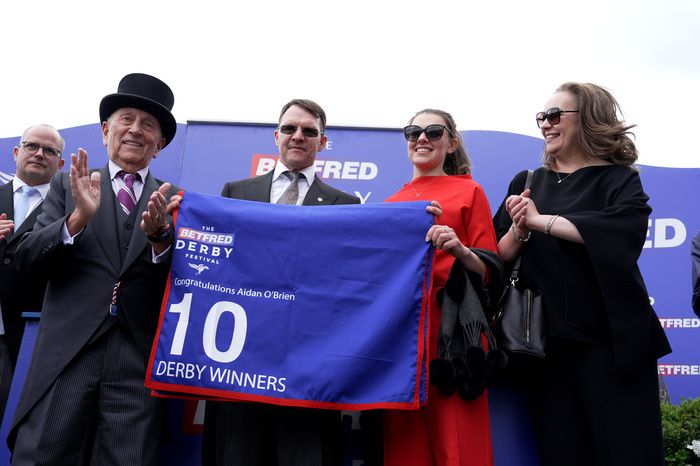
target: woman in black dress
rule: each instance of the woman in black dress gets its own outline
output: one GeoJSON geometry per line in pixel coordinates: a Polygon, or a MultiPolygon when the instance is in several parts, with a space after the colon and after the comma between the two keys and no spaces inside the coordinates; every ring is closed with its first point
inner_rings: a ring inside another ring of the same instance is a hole
{"type": "Polygon", "coordinates": [[[529,385],[542,465],[582,465],[663,465],[663,457],[656,359],[670,352],[670,347],[650,302],[637,262],[645,240],[650,209],[638,173],[633,166],[638,157],[628,126],[618,118],[619,104],[607,90],[593,84],[567,83],[560,86],[537,115],[537,122],[544,138],[544,166],[535,171],[530,190],[523,190],[527,172],[518,173],[511,183],[507,195],[494,218],[500,256],[508,264],[521,255],[520,284],[542,291],[549,335],[546,361],[542,372],[533,377],[529,385]]]}

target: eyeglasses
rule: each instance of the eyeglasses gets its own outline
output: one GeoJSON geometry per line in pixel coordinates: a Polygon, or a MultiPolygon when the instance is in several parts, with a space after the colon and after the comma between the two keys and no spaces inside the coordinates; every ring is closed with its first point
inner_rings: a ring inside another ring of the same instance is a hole
{"type": "Polygon", "coordinates": [[[425,132],[426,138],[430,141],[435,141],[441,139],[446,129],[453,138],[454,135],[450,129],[443,125],[433,124],[423,128],[417,125],[411,125],[404,127],[403,132],[407,141],[413,142],[417,141],[422,133],[425,132]]]}
{"type": "MultiPolygon", "coordinates": [[[[321,134],[319,130],[313,127],[301,127],[302,134],[306,137],[313,138],[317,137],[321,134]]],[[[279,125],[279,131],[284,134],[288,135],[292,135],[296,133],[299,127],[292,125],[279,125]]]]}
{"type": "Polygon", "coordinates": [[[59,150],[49,146],[43,146],[37,143],[33,142],[26,141],[22,141],[21,145],[24,149],[29,155],[35,155],[41,147],[45,156],[56,157],[60,157],[61,153],[59,150]]]}
{"type": "Polygon", "coordinates": [[[552,107],[544,112],[540,112],[536,114],[536,118],[538,127],[541,128],[542,124],[544,123],[545,119],[552,125],[558,124],[562,113],[576,113],[580,110],[562,110],[557,107],[552,107]]]}

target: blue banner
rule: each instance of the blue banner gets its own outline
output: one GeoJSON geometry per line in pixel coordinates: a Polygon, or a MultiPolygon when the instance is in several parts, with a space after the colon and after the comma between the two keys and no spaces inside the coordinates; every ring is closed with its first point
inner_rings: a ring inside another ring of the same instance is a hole
{"type": "Polygon", "coordinates": [[[425,212],[426,202],[305,207],[279,205],[222,198],[186,192],[177,215],[172,267],[161,318],[149,365],[147,386],[165,395],[258,401],[282,405],[355,410],[372,408],[415,409],[425,402],[427,311],[432,249],[424,239],[433,217],[425,212]]]}

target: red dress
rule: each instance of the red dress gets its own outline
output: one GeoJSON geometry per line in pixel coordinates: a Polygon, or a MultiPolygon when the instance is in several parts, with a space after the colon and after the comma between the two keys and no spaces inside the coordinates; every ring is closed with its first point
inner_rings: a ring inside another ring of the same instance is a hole
{"type": "MultiPolygon", "coordinates": [[[[492,466],[493,462],[487,392],[474,401],[466,401],[456,393],[446,397],[435,386],[428,384],[428,403],[416,411],[385,411],[384,421],[385,466],[465,466],[492,466]]],[[[444,212],[436,223],[451,226],[465,246],[497,250],[497,243],[491,218],[490,208],[484,190],[468,175],[456,176],[425,176],[413,180],[413,188],[408,183],[399,191],[388,198],[386,202],[411,201],[420,200],[425,201],[438,200],[444,212]]],[[[433,285],[430,298],[429,361],[436,357],[441,311],[436,298],[437,291],[444,286],[455,258],[442,250],[436,250],[433,271],[433,285]]]]}

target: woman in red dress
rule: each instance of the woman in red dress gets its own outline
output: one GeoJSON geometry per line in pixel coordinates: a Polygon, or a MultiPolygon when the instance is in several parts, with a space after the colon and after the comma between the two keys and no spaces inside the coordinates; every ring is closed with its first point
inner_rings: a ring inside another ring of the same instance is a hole
{"type": "MultiPolygon", "coordinates": [[[[436,297],[437,291],[443,287],[455,260],[459,260],[466,269],[478,273],[487,280],[488,275],[486,266],[469,248],[474,247],[497,251],[497,245],[488,202],[483,189],[470,176],[470,163],[452,116],[445,111],[426,109],[417,113],[403,131],[408,143],[408,158],[413,166],[413,178],[400,190],[388,198],[387,202],[422,200],[434,200],[439,202],[442,212],[426,236],[436,247],[430,303],[429,361],[437,356],[441,309],[436,297]]],[[[436,386],[429,384],[428,403],[416,411],[386,411],[384,418],[384,453],[385,465],[456,466],[493,466],[487,392],[468,402],[456,393],[446,396],[436,386]]]]}

